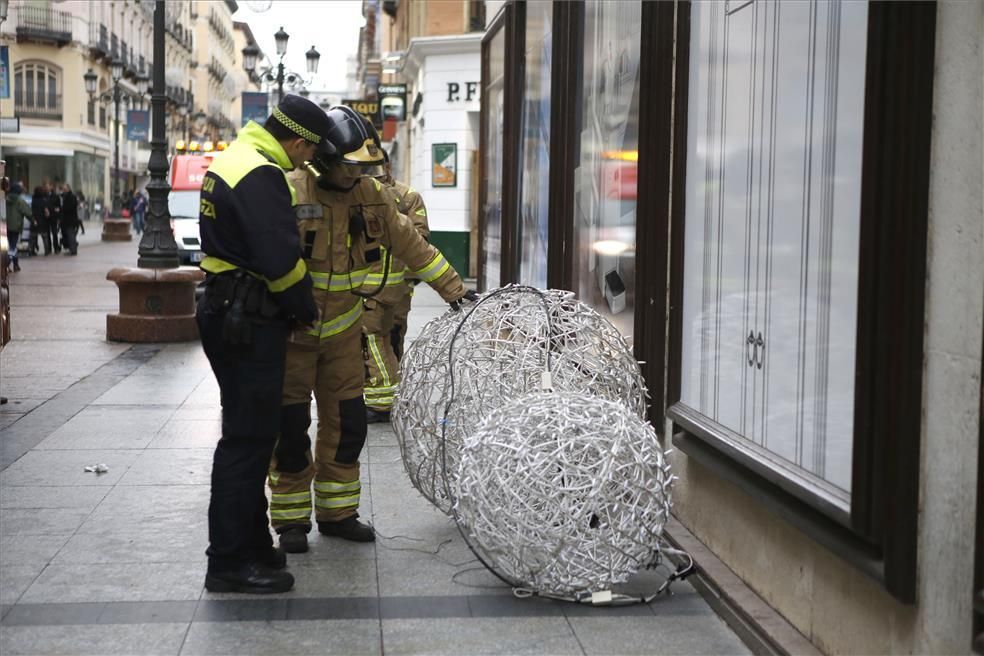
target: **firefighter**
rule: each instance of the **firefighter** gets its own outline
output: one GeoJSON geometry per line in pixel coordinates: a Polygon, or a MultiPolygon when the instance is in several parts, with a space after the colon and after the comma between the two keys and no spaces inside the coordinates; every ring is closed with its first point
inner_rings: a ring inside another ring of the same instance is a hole
{"type": "Polygon", "coordinates": [[[382,288],[365,284],[371,265],[385,257],[398,256],[423,280],[432,285],[447,302],[458,304],[462,298],[474,299],[474,292],[465,290],[458,275],[439,252],[418,235],[412,223],[398,213],[394,199],[377,180],[383,161],[374,129],[349,107],[335,107],[327,112],[329,126],[324,135],[336,154],[319,154],[301,170],[293,171],[288,178],[297,191],[296,217],[304,257],[313,279],[320,319],[313,328],[293,330],[288,346],[280,434],[270,469],[271,519],[283,549],[292,554],[306,551],[313,507],[320,534],[368,543],[376,538],[372,527],[357,521],[360,497],[359,456],[366,440],[367,427],[363,394],[364,372],[361,323],[364,298],[382,288]],[[318,432],[312,458],[309,434],[312,391],[318,406],[318,432]]]}
{"type": "MultiPolygon", "coordinates": [[[[400,380],[398,360],[402,355],[402,348],[415,280],[411,280],[412,273],[396,258],[384,258],[371,267],[367,285],[386,284],[380,293],[364,301],[363,328],[365,336],[365,356],[366,380],[364,392],[368,423],[388,422],[395,392],[400,380]],[[384,263],[391,260],[390,268],[384,268],[384,263]]],[[[393,180],[388,153],[384,150],[384,174],[378,178],[395,198],[398,211],[412,221],[417,231],[425,240],[430,235],[426,208],[420,194],[406,184],[393,180]]]]}
{"type": "Polygon", "coordinates": [[[327,117],[317,105],[299,96],[288,95],[262,126],[250,121],[227,150],[215,157],[203,180],[200,202],[200,229],[202,248],[206,256],[200,266],[207,272],[205,290],[196,313],[202,344],[221,390],[222,434],[214,453],[209,512],[208,567],[204,586],[210,591],[263,593],[284,592],[292,587],[295,579],[283,569],[287,562],[282,550],[274,548],[269,529],[264,481],[279,429],[289,322],[313,325],[318,317],[312,291],[312,280],[303,261],[292,207],[294,193],[284,173],[331,147],[321,136],[327,129],[327,117]]]}

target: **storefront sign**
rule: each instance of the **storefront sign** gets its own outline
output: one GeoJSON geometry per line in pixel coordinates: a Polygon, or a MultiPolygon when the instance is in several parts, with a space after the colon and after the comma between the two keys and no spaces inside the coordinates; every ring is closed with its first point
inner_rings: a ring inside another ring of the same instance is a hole
{"type": "Polygon", "coordinates": [[[379,98],[381,115],[382,120],[393,119],[400,121],[406,120],[407,91],[407,84],[385,84],[379,86],[377,90],[379,98]]]}
{"type": "Polygon", "coordinates": [[[463,100],[466,102],[478,101],[479,86],[479,82],[472,81],[463,83],[464,89],[464,98],[462,98],[462,84],[457,82],[451,82],[447,83],[447,102],[455,102],[463,100]]]}
{"type": "Polygon", "coordinates": [[[5,99],[10,98],[9,51],[8,46],[0,46],[0,98],[5,99]]]}
{"type": "Polygon", "coordinates": [[[144,142],[148,141],[149,137],[149,124],[150,122],[149,111],[145,110],[127,110],[127,117],[126,138],[131,141],[144,142]]]}
{"type": "Polygon", "coordinates": [[[455,187],[457,182],[456,178],[457,166],[457,143],[437,143],[432,145],[433,168],[432,171],[432,187],[455,187]]]}
{"type": "Polygon", "coordinates": [[[382,121],[380,117],[380,101],[376,100],[360,99],[343,99],[341,104],[350,107],[370,121],[379,130],[382,126],[382,121]]]}
{"type": "Polygon", "coordinates": [[[242,92],[242,112],[241,123],[243,127],[251,120],[261,124],[265,121],[268,116],[268,98],[266,93],[260,92],[242,92]]]}

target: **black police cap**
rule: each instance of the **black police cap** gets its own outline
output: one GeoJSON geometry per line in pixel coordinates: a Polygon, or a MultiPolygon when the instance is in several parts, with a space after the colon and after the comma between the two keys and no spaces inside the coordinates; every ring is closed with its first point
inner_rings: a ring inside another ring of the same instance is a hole
{"type": "Polygon", "coordinates": [[[311,142],[319,145],[319,149],[329,153],[334,152],[334,147],[325,138],[332,125],[323,109],[313,102],[298,95],[291,94],[284,97],[273,112],[273,118],[295,134],[311,142]]]}

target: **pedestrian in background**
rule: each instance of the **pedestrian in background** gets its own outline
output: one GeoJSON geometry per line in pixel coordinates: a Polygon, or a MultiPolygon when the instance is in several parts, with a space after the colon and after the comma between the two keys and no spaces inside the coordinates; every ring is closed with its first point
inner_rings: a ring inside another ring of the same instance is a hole
{"type": "Polygon", "coordinates": [[[45,214],[54,251],[57,254],[61,252],[63,245],[60,240],[61,198],[54,186],[49,181],[45,181],[45,214]]]}
{"type": "Polygon", "coordinates": [[[52,249],[51,236],[48,223],[48,218],[46,210],[46,196],[42,186],[36,186],[32,196],[31,210],[33,219],[32,230],[32,235],[40,235],[43,243],[44,253],[45,256],[49,255],[52,249]]]}
{"type": "Polygon", "coordinates": [[[144,229],[144,224],[145,214],[147,207],[147,200],[139,190],[134,190],[131,205],[131,212],[133,219],[133,224],[137,234],[141,234],[144,229]]]}
{"type": "Polygon", "coordinates": [[[77,238],[77,234],[79,226],[78,211],[78,202],[68,183],[62,184],[61,203],[61,216],[62,242],[66,251],[65,255],[77,256],[78,245],[77,238]]]}
{"type": "Polygon", "coordinates": [[[80,190],[76,195],[78,203],[78,214],[79,220],[78,225],[80,233],[84,235],[85,233],[85,223],[88,219],[88,205],[84,193],[80,190]]]}
{"type": "Polygon", "coordinates": [[[18,183],[14,183],[11,188],[6,200],[6,215],[7,233],[11,264],[14,272],[20,271],[18,252],[18,246],[20,234],[23,229],[25,220],[31,216],[31,209],[22,197],[23,189],[18,183]]]}

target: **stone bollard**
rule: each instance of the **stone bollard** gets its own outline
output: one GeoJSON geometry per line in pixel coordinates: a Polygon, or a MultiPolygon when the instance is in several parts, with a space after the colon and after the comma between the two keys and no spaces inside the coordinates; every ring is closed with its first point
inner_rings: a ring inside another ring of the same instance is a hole
{"type": "Polygon", "coordinates": [[[101,236],[101,241],[132,241],[132,235],[130,229],[131,221],[127,218],[120,218],[108,218],[103,221],[103,226],[101,236]]]}
{"type": "Polygon", "coordinates": [[[107,339],[111,341],[128,342],[171,342],[190,341],[198,339],[198,331],[195,319],[195,288],[205,277],[204,272],[194,267],[182,267],[170,269],[154,269],[119,267],[108,272],[107,279],[117,283],[120,295],[120,313],[107,315],[107,339]]]}

